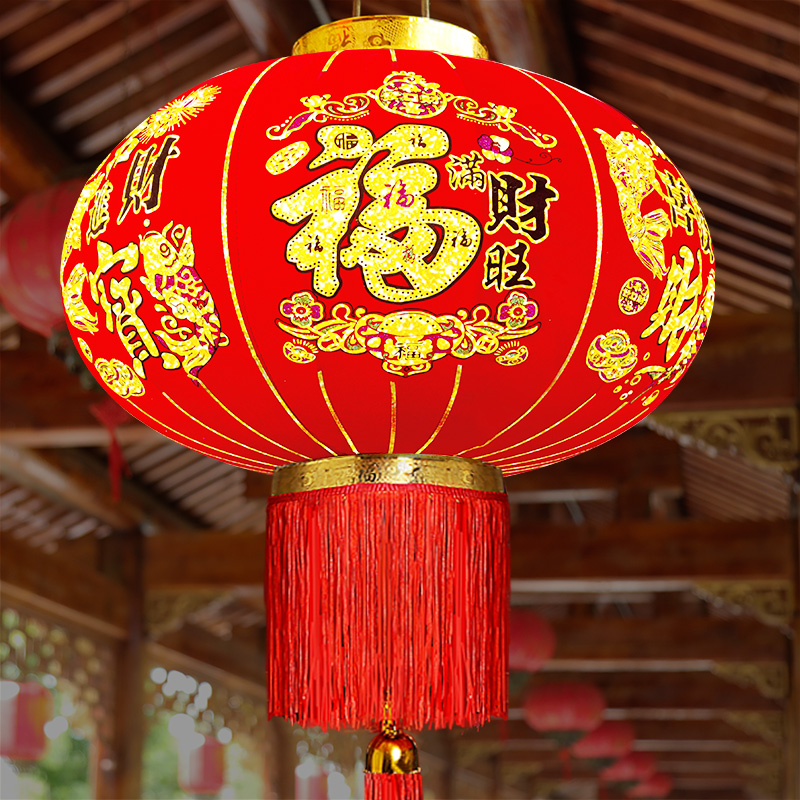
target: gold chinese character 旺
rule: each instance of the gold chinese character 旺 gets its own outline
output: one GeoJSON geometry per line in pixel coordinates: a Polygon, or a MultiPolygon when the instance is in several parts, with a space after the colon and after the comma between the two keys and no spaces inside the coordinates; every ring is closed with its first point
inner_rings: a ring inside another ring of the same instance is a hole
{"type": "Polygon", "coordinates": [[[528,267],[527,256],[529,248],[529,244],[520,238],[513,248],[508,248],[498,242],[486,251],[485,272],[483,283],[485,288],[494,287],[497,292],[505,290],[519,288],[534,288],[535,282],[527,275],[528,267]]]}
{"type": "Polygon", "coordinates": [[[685,245],[680,248],[679,253],[682,259],[682,263],[673,255],[665,286],[657,309],[651,317],[651,324],[641,333],[641,338],[647,338],[658,331],[658,344],[667,343],[666,352],[666,361],[670,361],[677,350],[685,331],[691,327],[698,310],[699,296],[702,287],[701,268],[702,270],[701,251],[697,253],[698,272],[693,278],[695,259],[692,249],[685,245]]]}
{"type": "Polygon", "coordinates": [[[438,170],[427,161],[447,155],[450,137],[440,129],[425,125],[399,125],[376,141],[369,130],[360,126],[328,125],[316,134],[323,151],[308,165],[312,170],[338,159],[357,161],[353,167],[334,169],[272,205],[271,212],[278,219],[295,225],[305,220],[303,227],[287,242],[286,257],[302,271],[313,271],[313,289],[322,296],[331,297],[340,289],[340,269],[360,268],[367,289],[376,298],[397,303],[418,300],[436,295],[452,284],[475,260],[481,244],[480,226],[472,215],[454,208],[430,208],[427,195],[439,182],[438,170]],[[363,195],[370,201],[356,215],[363,195]]]}

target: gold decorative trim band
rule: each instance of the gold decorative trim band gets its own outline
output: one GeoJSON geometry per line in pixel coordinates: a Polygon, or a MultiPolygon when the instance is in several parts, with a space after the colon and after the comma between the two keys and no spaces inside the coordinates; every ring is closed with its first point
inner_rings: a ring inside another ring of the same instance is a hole
{"type": "Polygon", "coordinates": [[[456,25],[424,17],[393,15],[376,15],[344,19],[316,28],[305,34],[294,44],[292,55],[299,55],[311,53],[361,49],[391,49],[428,50],[452,55],[488,59],[487,49],[473,33],[456,25]]]}
{"type": "Polygon", "coordinates": [[[472,459],[433,455],[391,454],[339,456],[285,465],[274,470],[271,492],[272,496],[308,491],[364,484],[432,485],[488,492],[505,492],[501,471],[492,465],[472,459]]]}

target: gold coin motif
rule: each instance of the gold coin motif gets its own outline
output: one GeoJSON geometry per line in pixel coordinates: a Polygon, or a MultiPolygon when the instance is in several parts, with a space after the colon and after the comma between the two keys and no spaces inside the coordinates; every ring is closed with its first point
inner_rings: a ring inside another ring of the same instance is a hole
{"type": "Polygon", "coordinates": [[[267,161],[265,166],[268,172],[273,175],[283,174],[298,164],[309,153],[309,145],[304,141],[298,141],[283,148],[272,155],[267,161]]]}
{"type": "Polygon", "coordinates": [[[623,285],[620,291],[618,299],[618,304],[621,311],[627,315],[632,315],[641,311],[647,303],[649,298],[649,288],[645,280],[638,277],[634,277],[627,280],[623,285]]]}

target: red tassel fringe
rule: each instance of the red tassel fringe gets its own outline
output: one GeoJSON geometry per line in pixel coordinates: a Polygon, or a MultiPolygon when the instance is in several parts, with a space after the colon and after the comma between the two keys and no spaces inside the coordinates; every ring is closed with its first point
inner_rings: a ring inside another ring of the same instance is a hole
{"type": "Polygon", "coordinates": [[[394,774],[372,773],[366,772],[365,777],[365,800],[423,800],[423,793],[422,776],[420,772],[408,774],[394,774]]]}
{"type": "Polygon", "coordinates": [[[390,698],[392,719],[402,728],[480,726],[494,716],[507,717],[508,697],[507,634],[510,572],[508,503],[505,494],[436,486],[373,484],[358,485],[276,496],[268,503],[266,576],[268,702],[270,716],[282,716],[304,727],[374,728],[384,715],[384,699],[390,698]]]}

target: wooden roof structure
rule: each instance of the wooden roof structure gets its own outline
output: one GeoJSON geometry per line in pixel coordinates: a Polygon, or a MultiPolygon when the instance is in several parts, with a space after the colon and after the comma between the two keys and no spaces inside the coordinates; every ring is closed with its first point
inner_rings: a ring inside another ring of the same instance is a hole
{"type": "MultiPolygon", "coordinates": [[[[584,456],[508,480],[512,510],[512,602],[538,609],[555,627],[559,649],[534,682],[573,676],[594,681],[608,697],[608,719],[629,719],[637,726],[637,749],[655,753],[660,769],[673,775],[675,800],[800,798],[800,618],[798,610],[798,281],[800,274],[800,1],[784,0],[432,0],[432,15],[478,32],[493,58],[574,84],[630,115],[669,154],[695,191],[709,222],[717,259],[717,300],[708,338],[687,378],[647,422],[584,456]]],[[[129,468],[120,502],[111,500],[105,466],[107,434],[88,409],[97,398],[51,354],[41,338],[20,328],[4,313],[0,319],[0,522],[2,529],[0,576],[4,598],[64,618],[119,642],[129,672],[149,647],[179,663],[205,663],[262,692],[264,503],[270,480],[191,452],[135,422],[118,433],[129,468]]],[[[87,175],[116,142],[158,106],[207,78],[253,61],[288,55],[293,41],[312,27],[351,14],[350,0],[6,0],[0,11],[0,215],[28,194],[66,177],[87,175]]],[[[457,787],[479,779],[482,796],[588,798],[595,786],[581,769],[564,785],[555,749],[524,724],[516,694],[508,724],[425,738],[424,747],[443,766],[442,796],[462,797],[457,787]]],[[[119,768],[98,790],[100,796],[137,797],[135,736],[116,743],[119,768]]],[[[363,14],[419,13],[415,0],[362,0],[363,14]]],[[[136,693],[128,684],[120,718],[135,730],[136,693]]]]}

